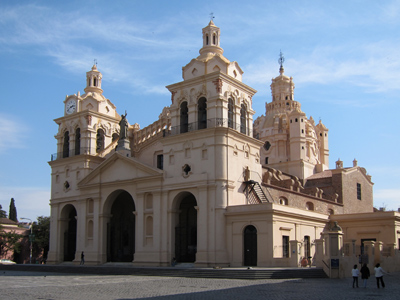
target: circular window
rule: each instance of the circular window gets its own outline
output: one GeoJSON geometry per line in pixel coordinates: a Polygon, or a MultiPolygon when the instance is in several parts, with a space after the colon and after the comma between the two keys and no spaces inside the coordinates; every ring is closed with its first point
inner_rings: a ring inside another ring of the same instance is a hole
{"type": "Polygon", "coordinates": [[[264,149],[267,151],[270,149],[271,145],[269,141],[266,141],[264,145],[264,149]]]}

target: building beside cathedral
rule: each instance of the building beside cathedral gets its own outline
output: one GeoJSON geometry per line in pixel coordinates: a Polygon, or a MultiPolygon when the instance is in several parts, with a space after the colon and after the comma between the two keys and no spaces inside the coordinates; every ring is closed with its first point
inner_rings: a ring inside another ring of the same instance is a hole
{"type": "Polygon", "coordinates": [[[285,76],[282,62],[278,74],[271,83],[272,101],[266,104],[265,115],[253,120],[252,98],[256,91],[241,81],[243,72],[238,63],[223,57],[220,30],[212,21],[203,30],[203,45],[199,55],[182,68],[183,81],[166,86],[171,93],[171,100],[154,123],[142,129],[138,124],[129,125],[127,114],[119,116],[115,105],[104,96],[101,87],[102,75],[95,64],[86,75],[86,87],[83,94],[70,95],[64,99],[65,115],[55,120],[59,127],[57,135],[57,152],[49,163],[52,169],[51,216],[51,233],[48,263],[80,262],[80,252],[85,251],[86,263],[128,262],[140,266],[169,266],[174,258],[179,263],[191,263],[199,267],[227,266],[297,267],[303,257],[311,258],[312,264],[331,270],[327,260],[335,257],[350,265],[364,252],[381,259],[373,248],[381,247],[380,255],[390,252],[395,260],[400,242],[400,214],[393,212],[373,212],[373,184],[367,172],[354,161],[352,167],[343,167],[343,162],[337,160],[335,169],[329,169],[328,129],[321,121],[317,124],[301,110],[301,105],[295,98],[293,78],[285,76]]]}

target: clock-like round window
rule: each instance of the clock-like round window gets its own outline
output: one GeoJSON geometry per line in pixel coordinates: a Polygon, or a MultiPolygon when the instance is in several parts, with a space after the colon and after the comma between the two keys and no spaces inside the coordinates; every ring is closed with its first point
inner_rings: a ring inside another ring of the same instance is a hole
{"type": "Polygon", "coordinates": [[[264,145],[264,149],[267,151],[270,149],[271,145],[269,141],[266,141],[264,145]]]}

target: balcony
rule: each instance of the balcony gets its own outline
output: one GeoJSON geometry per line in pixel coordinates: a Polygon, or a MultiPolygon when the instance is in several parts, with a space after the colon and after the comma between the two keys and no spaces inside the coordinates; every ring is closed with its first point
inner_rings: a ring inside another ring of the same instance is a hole
{"type": "Polygon", "coordinates": [[[173,127],[168,131],[165,132],[164,136],[173,136],[178,134],[200,130],[208,128],[221,127],[231,128],[237,131],[252,137],[252,131],[247,127],[243,126],[239,123],[234,122],[226,118],[215,118],[213,119],[208,119],[203,122],[195,122],[173,127]]]}
{"type": "MultiPolygon", "coordinates": [[[[84,154],[86,155],[90,155],[91,154],[91,148],[80,148],[80,151],[75,151],[75,149],[74,149],[67,151],[60,152],[52,154],[51,155],[51,161],[54,161],[60,159],[71,157],[84,154]]],[[[92,149],[93,150],[92,153],[93,155],[97,155],[98,154],[93,151],[96,149],[92,149]]]]}

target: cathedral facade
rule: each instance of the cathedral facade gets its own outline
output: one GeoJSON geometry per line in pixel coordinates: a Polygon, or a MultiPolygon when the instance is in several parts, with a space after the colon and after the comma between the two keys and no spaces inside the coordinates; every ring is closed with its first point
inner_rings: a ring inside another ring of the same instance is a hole
{"type": "MultiPolygon", "coordinates": [[[[51,214],[51,233],[48,263],[79,262],[82,250],[87,264],[123,262],[146,266],[170,266],[172,261],[203,267],[251,266],[282,267],[298,266],[302,257],[310,258],[317,266],[320,259],[318,245],[324,245],[324,234],[330,230],[336,216],[353,229],[355,216],[373,215],[373,184],[367,172],[354,161],[352,167],[345,168],[340,160],[336,162],[336,169],[329,169],[328,130],[321,121],[317,124],[302,111],[300,102],[294,100],[294,79],[285,75],[282,62],[278,75],[271,83],[272,101],[266,104],[266,114],[253,120],[252,98],[256,91],[241,81],[243,72],[238,63],[225,58],[220,44],[221,38],[220,29],[211,21],[203,30],[202,48],[199,55],[182,68],[183,81],[166,86],[171,93],[171,104],[164,108],[157,121],[142,129],[138,124],[129,125],[127,114],[119,116],[115,105],[104,96],[101,88],[102,76],[95,65],[87,72],[84,93],[67,96],[64,101],[65,114],[55,120],[59,127],[57,135],[57,152],[49,163],[52,169],[51,214]]],[[[341,245],[356,238],[357,246],[362,247],[362,241],[378,241],[398,248],[397,236],[347,230],[340,237],[341,245]]],[[[390,221],[394,231],[396,224],[390,221]]]]}

